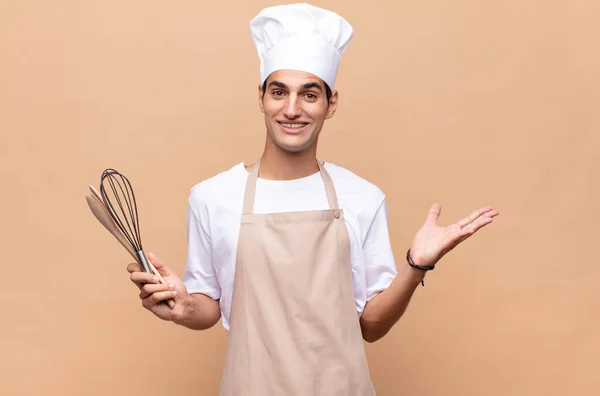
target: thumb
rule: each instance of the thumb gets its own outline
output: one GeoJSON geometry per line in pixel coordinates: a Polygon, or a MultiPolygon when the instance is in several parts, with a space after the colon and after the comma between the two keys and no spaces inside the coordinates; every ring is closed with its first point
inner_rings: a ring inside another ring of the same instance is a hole
{"type": "Polygon", "coordinates": [[[435,203],[430,207],[425,222],[425,224],[430,225],[437,225],[437,221],[441,212],[441,207],[439,204],[435,203]]]}
{"type": "Polygon", "coordinates": [[[157,270],[163,277],[173,275],[173,272],[166,266],[164,264],[157,256],[150,252],[147,255],[148,260],[152,263],[157,270]]]}

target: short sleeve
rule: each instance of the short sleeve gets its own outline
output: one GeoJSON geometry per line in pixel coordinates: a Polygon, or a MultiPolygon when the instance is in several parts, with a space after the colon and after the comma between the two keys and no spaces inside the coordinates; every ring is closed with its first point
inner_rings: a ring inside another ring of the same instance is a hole
{"type": "Polygon", "coordinates": [[[213,261],[208,214],[205,203],[196,203],[190,198],[188,205],[186,220],[188,248],[185,271],[183,280],[186,286],[188,293],[202,293],[216,300],[220,298],[221,294],[221,289],[214,266],[213,261]],[[201,216],[196,213],[200,210],[201,216]]]}
{"type": "Polygon", "coordinates": [[[366,301],[370,300],[382,291],[386,289],[397,275],[397,271],[389,234],[387,210],[387,200],[384,198],[376,211],[371,224],[368,230],[364,241],[363,248],[366,271],[366,301]]]}

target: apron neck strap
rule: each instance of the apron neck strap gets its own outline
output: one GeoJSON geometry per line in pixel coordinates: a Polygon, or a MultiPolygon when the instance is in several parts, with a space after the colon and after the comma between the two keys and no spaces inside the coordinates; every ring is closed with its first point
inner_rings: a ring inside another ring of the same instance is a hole
{"type": "MultiPolygon", "coordinates": [[[[252,214],[254,210],[254,206],[256,187],[260,165],[260,158],[250,171],[246,184],[243,206],[243,214],[252,214]]],[[[339,209],[337,197],[333,182],[329,174],[325,168],[322,162],[318,161],[318,165],[321,176],[323,180],[328,201],[330,209],[339,209]]]]}

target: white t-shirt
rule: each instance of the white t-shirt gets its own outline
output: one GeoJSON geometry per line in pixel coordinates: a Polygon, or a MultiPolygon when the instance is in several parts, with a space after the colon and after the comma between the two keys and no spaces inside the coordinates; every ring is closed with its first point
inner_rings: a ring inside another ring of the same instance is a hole
{"type": "MultiPolygon", "coordinates": [[[[234,280],[237,246],[246,181],[249,174],[243,162],[193,186],[189,196],[187,218],[188,252],[183,280],[189,293],[201,293],[220,301],[223,326],[229,331],[229,317],[234,280]]],[[[386,197],[378,187],[340,166],[325,162],[324,166],[332,178],[340,207],[344,212],[351,245],[351,263],[356,307],[358,315],[362,314],[365,304],[377,294],[387,288],[397,273],[388,230],[386,197]]],[[[259,178],[257,182],[254,213],[267,213],[318,210],[329,209],[323,181],[318,172],[310,176],[294,180],[276,181],[259,178]]]]}

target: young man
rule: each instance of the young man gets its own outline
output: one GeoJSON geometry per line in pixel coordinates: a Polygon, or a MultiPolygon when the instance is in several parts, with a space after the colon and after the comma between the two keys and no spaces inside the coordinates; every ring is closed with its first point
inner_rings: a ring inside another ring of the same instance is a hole
{"type": "Polygon", "coordinates": [[[373,342],[384,336],[403,314],[415,289],[428,271],[452,248],[492,220],[499,212],[485,207],[450,227],[438,227],[439,205],[432,206],[421,229],[417,232],[406,260],[397,270],[388,233],[385,195],[379,188],[342,167],[317,160],[317,142],[325,121],[335,114],[339,93],[333,89],[340,59],[353,34],[352,26],[335,13],[304,4],[268,7],[251,21],[251,33],[260,58],[261,83],[258,92],[258,104],[265,117],[266,143],[261,158],[251,165],[241,163],[193,187],[189,198],[188,223],[189,250],[183,282],[153,254],[148,257],[171,285],[161,285],[154,276],[140,271],[138,264],[129,264],[130,279],[140,287],[143,306],[160,318],[193,329],[209,329],[221,318],[229,336],[220,395],[370,396],[375,394],[368,370],[363,341],[373,342]],[[175,305],[172,309],[160,302],[174,297],[175,305]]]}

